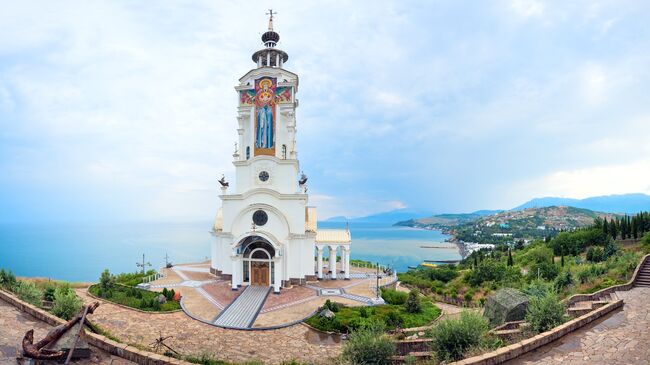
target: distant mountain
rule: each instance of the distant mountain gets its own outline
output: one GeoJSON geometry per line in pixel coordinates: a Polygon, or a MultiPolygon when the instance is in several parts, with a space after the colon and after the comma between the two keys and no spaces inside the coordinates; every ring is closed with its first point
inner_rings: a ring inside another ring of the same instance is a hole
{"type": "Polygon", "coordinates": [[[511,210],[521,210],[529,208],[537,208],[555,206],[569,206],[602,212],[635,214],[641,211],[650,211],[650,195],[639,193],[633,194],[613,195],[592,197],[583,199],[577,199],[553,197],[535,198],[511,210]]]}
{"type": "Polygon", "coordinates": [[[391,211],[384,212],[362,217],[349,218],[342,216],[338,216],[330,218],[324,221],[331,222],[358,222],[381,223],[393,223],[399,221],[408,220],[408,219],[425,217],[429,216],[431,213],[416,211],[409,209],[399,209],[391,211]]]}

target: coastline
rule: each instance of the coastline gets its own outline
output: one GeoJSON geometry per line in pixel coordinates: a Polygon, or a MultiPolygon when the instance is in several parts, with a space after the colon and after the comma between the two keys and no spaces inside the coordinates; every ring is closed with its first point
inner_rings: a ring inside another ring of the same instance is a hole
{"type": "Polygon", "coordinates": [[[415,224],[411,225],[404,224],[404,225],[395,224],[392,226],[399,226],[431,231],[438,231],[445,235],[452,236],[444,240],[444,242],[451,243],[455,244],[458,250],[461,260],[465,259],[472,251],[468,249],[464,241],[460,240],[455,236],[455,232],[453,229],[428,226],[415,224]]]}

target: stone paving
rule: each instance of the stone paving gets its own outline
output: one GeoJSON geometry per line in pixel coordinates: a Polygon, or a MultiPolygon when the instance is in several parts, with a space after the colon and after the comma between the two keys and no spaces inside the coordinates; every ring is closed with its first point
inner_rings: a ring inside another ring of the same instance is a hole
{"type": "MultiPolygon", "coordinates": [[[[324,280],[311,283],[307,286],[295,286],[291,288],[283,288],[280,295],[269,295],[262,309],[253,326],[258,328],[291,324],[304,318],[318,309],[326,299],[318,300],[320,289],[338,289],[345,288],[345,292],[340,292],[336,294],[321,294],[342,303],[367,304],[374,304],[375,294],[369,285],[374,284],[375,279],[363,278],[353,278],[349,280],[324,280]]],[[[212,323],[217,315],[238,297],[246,287],[242,287],[235,291],[231,290],[230,282],[218,279],[209,273],[209,263],[178,264],[170,269],[162,269],[163,277],[149,283],[151,290],[161,291],[164,287],[173,288],[184,296],[183,304],[186,311],[190,316],[212,323]]],[[[355,268],[350,273],[356,275],[375,274],[375,269],[355,268]]]]}
{"type": "Polygon", "coordinates": [[[563,364],[591,364],[595,365],[628,364],[650,365],[650,300],[650,288],[637,287],[629,291],[620,291],[616,293],[619,298],[624,300],[624,306],[622,310],[571,333],[552,343],[506,363],[512,365],[523,365],[536,364],[540,365],[563,364]]]}
{"type": "MultiPolygon", "coordinates": [[[[331,358],[339,355],[341,351],[340,337],[336,336],[329,336],[316,332],[301,324],[274,330],[252,331],[223,329],[189,318],[184,312],[166,313],[144,313],[120,307],[103,301],[94,314],[90,315],[89,319],[126,343],[146,345],[151,343],[159,336],[174,336],[165,342],[182,354],[199,356],[205,353],[213,355],[219,359],[235,362],[243,362],[255,359],[260,360],[267,364],[276,364],[294,359],[312,364],[329,364],[331,358]]],[[[78,295],[86,302],[96,301],[83,290],[77,290],[78,295]]]]}
{"type": "MultiPolygon", "coordinates": [[[[21,342],[23,337],[28,330],[34,329],[34,333],[35,341],[41,340],[52,328],[51,326],[34,318],[5,302],[0,299],[0,364],[17,364],[16,357],[19,352],[22,352],[21,342]]],[[[91,346],[91,357],[88,359],[79,359],[70,363],[83,365],[90,364],[123,365],[134,364],[134,363],[112,355],[91,346]]]]}

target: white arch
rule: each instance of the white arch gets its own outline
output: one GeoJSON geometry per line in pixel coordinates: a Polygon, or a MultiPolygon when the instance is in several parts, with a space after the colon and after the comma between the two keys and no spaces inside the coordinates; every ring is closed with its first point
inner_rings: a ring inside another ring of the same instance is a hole
{"type": "Polygon", "coordinates": [[[276,251],[280,249],[282,245],[280,240],[277,239],[274,235],[269,232],[257,230],[253,232],[247,232],[242,234],[236,238],[231,246],[233,249],[239,246],[244,239],[251,236],[258,236],[263,238],[267,240],[276,251]]]}
{"type": "Polygon", "coordinates": [[[252,211],[258,210],[260,209],[269,211],[277,215],[284,224],[287,230],[287,232],[291,232],[289,222],[284,214],[280,210],[273,206],[268,204],[260,203],[250,205],[239,212],[233,221],[233,222],[237,222],[241,220],[244,215],[252,211]]]}

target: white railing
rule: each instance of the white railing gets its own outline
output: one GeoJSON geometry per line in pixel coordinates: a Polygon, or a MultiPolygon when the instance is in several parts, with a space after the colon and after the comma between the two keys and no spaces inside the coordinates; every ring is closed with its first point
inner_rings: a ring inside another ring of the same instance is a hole
{"type": "Polygon", "coordinates": [[[378,287],[380,288],[392,284],[398,280],[397,273],[393,271],[390,275],[380,273],[378,281],[375,275],[373,275],[374,279],[369,281],[369,288],[376,296],[378,292],[378,287]]]}
{"type": "Polygon", "coordinates": [[[156,272],[156,273],[143,278],[142,283],[149,283],[153,281],[157,280],[163,277],[164,276],[160,273],[156,272]]]}

